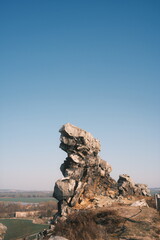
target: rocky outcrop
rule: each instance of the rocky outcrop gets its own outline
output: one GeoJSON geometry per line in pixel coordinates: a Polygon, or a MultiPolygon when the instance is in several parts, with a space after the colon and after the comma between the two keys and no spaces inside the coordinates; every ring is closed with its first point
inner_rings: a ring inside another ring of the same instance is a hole
{"type": "Polygon", "coordinates": [[[126,174],[124,174],[119,176],[118,184],[119,194],[125,197],[126,196],[130,195],[141,196],[150,196],[150,191],[147,186],[148,185],[142,184],[135,184],[133,180],[132,181],[131,177],[126,174]]]}
{"type": "Polygon", "coordinates": [[[3,240],[4,238],[4,236],[7,230],[7,227],[1,223],[0,224],[0,240],[3,240]]]}
{"type": "Polygon", "coordinates": [[[107,162],[101,159],[99,155],[100,149],[100,142],[96,139],[89,133],[77,127],[67,123],[60,129],[61,136],[60,137],[60,148],[67,153],[67,157],[64,162],[61,166],[60,169],[64,177],[56,182],[55,184],[53,196],[58,200],[58,209],[59,215],[64,216],[71,212],[73,207],[77,205],[82,203],[85,199],[89,199],[94,202],[95,201],[98,206],[108,205],[104,202],[106,201],[109,203],[114,201],[118,199],[119,195],[125,196],[130,195],[148,195],[149,193],[147,186],[142,184],[140,185],[134,183],[131,178],[127,175],[120,175],[118,182],[111,178],[110,173],[112,169],[111,165],[107,162]],[[102,196],[103,200],[98,197],[102,196]],[[106,197],[106,200],[103,198],[106,197]]]}

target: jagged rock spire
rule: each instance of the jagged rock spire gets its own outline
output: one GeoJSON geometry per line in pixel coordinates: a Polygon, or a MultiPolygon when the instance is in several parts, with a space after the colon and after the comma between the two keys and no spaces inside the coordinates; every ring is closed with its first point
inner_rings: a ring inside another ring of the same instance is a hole
{"type": "Polygon", "coordinates": [[[62,216],[63,209],[67,207],[72,207],[79,203],[79,204],[85,199],[93,199],[100,196],[106,196],[113,199],[117,199],[119,195],[125,196],[130,195],[150,195],[146,185],[140,184],[134,184],[133,180],[127,175],[120,175],[118,183],[110,177],[110,173],[112,169],[111,165],[107,162],[101,159],[98,154],[100,151],[100,142],[96,139],[88,132],[77,127],[69,123],[65,124],[59,131],[61,133],[60,140],[60,148],[66,152],[67,156],[64,162],[61,166],[60,169],[64,177],[64,178],[58,180],[55,184],[53,196],[59,201],[59,208],[62,216]],[[65,207],[63,206],[65,201],[65,207]]]}

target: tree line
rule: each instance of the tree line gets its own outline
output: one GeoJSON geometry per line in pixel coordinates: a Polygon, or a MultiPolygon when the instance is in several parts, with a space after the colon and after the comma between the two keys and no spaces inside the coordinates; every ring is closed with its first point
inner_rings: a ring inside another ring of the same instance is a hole
{"type": "Polygon", "coordinates": [[[0,218],[11,218],[15,216],[15,212],[21,211],[19,212],[35,211],[39,211],[39,217],[51,217],[55,212],[57,208],[57,206],[56,202],[52,201],[48,201],[50,202],[46,202],[35,204],[29,204],[29,203],[25,205],[21,203],[2,202],[0,202],[0,218]]]}

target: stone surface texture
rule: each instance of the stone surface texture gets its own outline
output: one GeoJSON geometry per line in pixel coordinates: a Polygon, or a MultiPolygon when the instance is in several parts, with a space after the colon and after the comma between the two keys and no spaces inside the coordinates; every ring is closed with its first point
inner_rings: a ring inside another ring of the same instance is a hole
{"type": "Polygon", "coordinates": [[[125,174],[120,176],[118,182],[111,178],[110,173],[112,169],[111,165],[107,162],[101,159],[99,155],[100,149],[100,142],[96,139],[89,133],[77,127],[67,123],[59,130],[61,134],[60,139],[60,148],[66,152],[67,156],[60,168],[61,171],[64,177],[58,180],[55,184],[53,196],[59,201],[58,206],[59,216],[65,216],[72,212],[72,207],[76,208],[77,204],[82,205],[85,200],[88,199],[93,202],[95,202],[95,206],[98,207],[109,205],[114,201],[118,201],[120,195],[121,196],[125,197],[129,195],[142,195],[146,196],[150,195],[149,191],[146,185],[142,184],[135,184],[129,176],[125,174]]]}
{"type": "Polygon", "coordinates": [[[150,191],[147,186],[148,185],[142,184],[135,184],[133,180],[126,174],[122,174],[124,175],[120,175],[118,180],[118,184],[119,194],[123,196],[134,195],[139,196],[143,195],[141,196],[150,196],[150,191]]]}
{"type": "Polygon", "coordinates": [[[141,199],[141,200],[135,202],[131,204],[131,206],[136,207],[149,207],[145,199],[141,199]]]}
{"type": "Polygon", "coordinates": [[[60,236],[53,236],[55,237],[51,237],[47,240],[69,240],[65,238],[60,236]]]}
{"type": "Polygon", "coordinates": [[[1,223],[0,224],[0,240],[3,240],[4,238],[4,236],[7,230],[7,227],[1,223]]]}

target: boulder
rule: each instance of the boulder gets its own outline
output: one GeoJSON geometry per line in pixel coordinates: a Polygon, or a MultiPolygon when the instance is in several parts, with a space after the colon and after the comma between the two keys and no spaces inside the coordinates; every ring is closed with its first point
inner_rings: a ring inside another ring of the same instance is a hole
{"type": "Polygon", "coordinates": [[[125,196],[130,195],[134,195],[135,184],[131,178],[126,174],[122,174],[124,175],[120,175],[118,180],[118,184],[119,194],[125,196]]]}
{"type": "Polygon", "coordinates": [[[68,123],[64,125],[63,125],[61,129],[58,131],[61,133],[61,137],[60,138],[61,142],[60,147],[65,151],[68,153],[76,153],[80,152],[85,155],[88,154],[93,154],[91,153],[97,154],[100,150],[100,142],[96,139],[89,133],[69,123],[68,123]]]}
{"type": "Polygon", "coordinates": [[[103,172],[102,176],[103,175],[106,175],[106,173],[110,173],[112,170],[112,169],[111,165],[107,162],[103,160],[100,158],[99,159],[99,168],[101,172],[103,172]]]}
{"type": "Polygon", "coordinates": [[[118,185],[119,195],[126,196],[130,195],[141,196],[141,195],[146,196],[150,196],[150,191],[147,186],[148,185],[142,184],[135,184],[133,180],[132,181],[131,177],[126,174],[122,174],[124,175],[120,175],[118,181],[118,185]]]}
{"type": "Polygon", "coordinates": [[[151,196],[151,194],[149,189],[147,185],[145,184],[135,184],[135,186],[137,190],[138,193],[139,191],[139,195],[147,196],[151,196]]]}
{"type": "Polygon", "coordinates": [[[141,200],[135,202],[131,204],[131,206],[136,207],[149,207],[145,199],[141,199],[141,200]]]}
{"type": "Polygon", "coordinates": [[[0,240],[3,240],[4,238],[4,236],[7,230],[7,227],[1,223],[0,224],[0,240]]]}
{"type": "Polygon", "coordinates": [[[54,197],[58,200],[60,201],[62,200],[66,200],[74,195],[74,191],[76,183],[76,181],[74,179],[67,177],[65,178],[64,178],[60,180],[58,180],[55,184],[54,192],[53,197],[54,197]]]}
{"type": "Polygon", "coordinates": [[[47,240],[69,240],[65,238],[60,236],[54,236],[52,237],[51,237],[47,240]]]}

